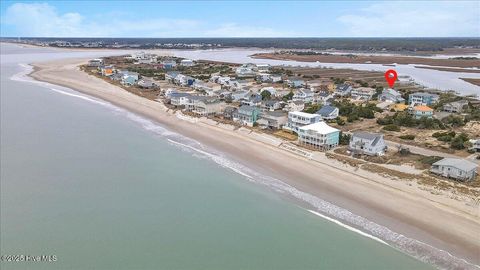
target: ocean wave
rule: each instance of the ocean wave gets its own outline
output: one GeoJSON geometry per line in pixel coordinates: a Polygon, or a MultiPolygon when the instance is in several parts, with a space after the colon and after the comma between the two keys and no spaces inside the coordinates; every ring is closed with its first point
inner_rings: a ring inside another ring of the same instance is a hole
{"type": "Polygon", "coordinates": [[[166,139],[170,143],[198,158],[207,158],[219,165],[243,176],[249,181],[266,186],[277,192],[286,194],[309,204],[314,209],[306,209],[311,213],[334,223],[346,229],[396,249],[426,263],[433,265],[441,269],[480,269],[479,265],[474,265],[463,259],[457,258],[448,252],[395,232],[384,226],[378,224],[308,193],[299,190],[278,179],[260,173],[244,165],[234,161],[195,140],[169,130],[155,122],[116,106],[108,102],[82,94],[66,87],[69,91],[61,90],[58,86],[33,80],[26,76],[33,70],[30,65],[22,65],[25,69],[12,76],[12,80],[34,83],[37,83],[54,92],[100,105],[109,108],[115,113],[123,115],[128,119],[138,124],[146,130],[166,139]]]}

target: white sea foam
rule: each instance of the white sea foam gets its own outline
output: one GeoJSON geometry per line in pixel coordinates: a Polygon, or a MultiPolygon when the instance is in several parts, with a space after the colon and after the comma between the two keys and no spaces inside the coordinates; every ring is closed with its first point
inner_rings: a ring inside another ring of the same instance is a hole
{"type": "MultiPolygon", "coordinates": [[[[64,91],[49,83],[39,83],[44,87],[57,93],[76,98],[112,109],[113,112],[122,114],[145,129],[157,135],[166,138],[171,143],[199,158],[208,158],[223,167],[231,170],[243,176],[248,180],[268,187],[278,192],[287,194],[310,205],[315,209],[307,211],[335,223],[341,227],[397,249],[413,257],[442,269],[480,269],[479,265],[474,265],[449,253],[422,242],[392,231],[384,226],[380,225],[310,194],[299,190],[275,178],[260,174],[244,165],[226,158],[223,154],[209,148],[195,140],[171,131],[152,121],[123,109],[112,104],[83,94],[78,94],[73,90],[64,91]]],[[[31,68],[25,66],[23,71],[11,77],[12,80],[34,83],[39,82],[25,78],[31,68]]]]}

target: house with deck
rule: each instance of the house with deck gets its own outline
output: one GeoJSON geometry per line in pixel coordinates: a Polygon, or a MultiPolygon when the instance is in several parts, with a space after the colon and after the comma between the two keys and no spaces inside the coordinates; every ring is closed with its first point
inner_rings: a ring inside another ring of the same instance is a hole
{"type": "Polygon", "coordinates": [[[378,97],[379,101],[397,103],[404,103],[405,101],[405,100],[399,92],[391,88],[384,88],[382,92],[378,97]]]}
{"type": "Polygon", "coordinates": [[[289,112],[288,115],[288,119],[287,124],[282,128],[296,132],[298,132],[298,131],[300,127],[316,123],[321,121],[322,120],[320,115],[316,114],[312,114],[298,111],[293,111],[295,112],[289,112]]]}
{"type": "Polygon", "coordinates": [[[313,102],[314,98],[314,92],[309,89],[302,88],[295,92],[292,98],[292,100],[297,101],[301,101],[305,103],[309,103],[313,102]]]}
{"type": "Polygon", "coordinates": [[[335,148],[339,143],[340,130],[336,129],[322,121],[318,122],[304,126],[298,127],[298,140],[299,144],[305,146],[320,150],[325,151],[335,148]]]}
{"type": "Polygon", "coordinates": [[[243,125],[246,125],[252,127],[256,122],[258,118],[260,111],[259,107],[254,106],[242,105],[233,113],[233,121],[234,121],[243,125]]]}
{"type": "Polygon", "coordinates": [[[353,89],[351,85],[347,84],[338,84],[340,85],[336,85],[335,91],[335,95],[343,97],[350,95],[350,94],[352,90],[353,89]]]}
{"type": "Polygon", "coordinates": [[[200,116],[209,116],[222,113],[223,109],[226,105],[225,102],[218,100],[220,99],[210,97],[202,96],[190,96],[186,104],[186,111],[191,112],[200,116]]]}
{"type": "Polygon", "coordinates": [[[424,92],[417,92],[409,95],[409,100],[408,102],[410,106],[416,106],[420,105],[427,106],[431,105],[435,103],[439,100],[439,96],[438,95],[424,92]]]}
{"type": "Polygon", "coordinates": [[[471,181],[475,179],[477,174],[477,169],[478,165],[472,162],[465,159],[455,158],[445,158],[432,164],[430,171],[431,172],[438,175],[449,178],[462,181],[471,181]]]}
{"type": "Polygon", "coordinates": [[[366,87],[359,87],[357,88],[353,88],[350,93],[352,99],[355,100],[363,101],[367,101],[371,100],[376,91],[374,88],[366,87]]]}
{"type": "Polygon", "coordinates": [[[412,107],[414,108],[409,108],[410,112],[413,116],[414,118],[419,119],[423,117],[430,118],[434,117],[433,116],[433,109],[427,106],[423,105],[419,105],[417,106],[412,107]]]}
{"type": "Polygon", "coordinates": [[[290,100],[284,108],[284,110],[290,112],[299,111],[303,111],[305,108],[305,103],[302,101],[296,100],[298,101],[290,100]]]}
{"type": "Polygon", "coordinates": [[[169,96],[170,104],[173,105],[177,107],[186,106],[191,96],[192,95],[188,93],[176,92],[175,93],[171,93],[169,96]]]}
{"type": "Polygon", "coordinates": [[[269,111],[261,113],[259,120],[257,122],[260,127],[264,129],[280,129],[287,123],[288,119],[287,113],[282,111],[269,111]]]}
{"type": "Polygon", "coordinates": [[[383,156],[387,148],[384,138],[383,134],[365,132],[361,131],[359,132],[354,132],[351,137],[348,148],[353,154],[362,154],[372,156],[383,156]]]}
{"type": "Polygon", "coordinates": [[[468,109],[468,101],[466,100],[458,100],[460,101],[456,101],[444,104],[443,107],[443,111],[453,113],[462,113],[467,107],[468,109]]]}

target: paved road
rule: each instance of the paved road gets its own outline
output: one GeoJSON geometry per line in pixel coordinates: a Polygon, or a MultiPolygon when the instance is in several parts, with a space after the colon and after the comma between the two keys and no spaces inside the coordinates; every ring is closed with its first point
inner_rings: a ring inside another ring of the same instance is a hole
{"type": "MultiPolygon", "coordinates": [[[[459,157],[455,155],[442,152],[428,149],[420,147],[404,144],[403,145],[408,148],[409,148],[411,153],[420,154],[420,155],[429,156],[449,157],[455,158],[459,158],[459,157]]],[[[397,147],[400,143],[386,140],[387,141],[385,141],[389,149],[396,149],[397,147]]]]}

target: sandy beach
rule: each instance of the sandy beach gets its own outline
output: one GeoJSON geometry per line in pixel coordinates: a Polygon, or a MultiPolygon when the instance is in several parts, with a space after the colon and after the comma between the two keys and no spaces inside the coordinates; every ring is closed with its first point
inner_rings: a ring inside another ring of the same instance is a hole
{"type": "MultiPolygon", "coordinates": [[[[420,189],[416,186],[400,181],[394,181],[366,171],[356,171],[347,165],[328,159],[322,154],[315,155],[315,159],[308,159],[277,147],[273,144],[263,142],[251,134],[247,136],[245,132],[226,129],[219,126],[180,120],[178,117],[167,111],[163,104],[140,97],[79,70],[78,66],[89,59],[68,59],[58,61],[34,63],[35,70],[30,76],[38,80],[68,87],[89,95],[94,96],[153,120],[170,130],[194,139],[219,151],[226,154],[229,158],[246,165],[264,174],[275,177],[302,191],[313,195],[375,222],[409,238],[413,238],[448,252],[473,264],[480,264],[480,211],[478,206],[456,200],[444,195],[436,195],[427,190],[420,189]]],[[[305,208],[311,209],[305,201],[305,208]]]]}

